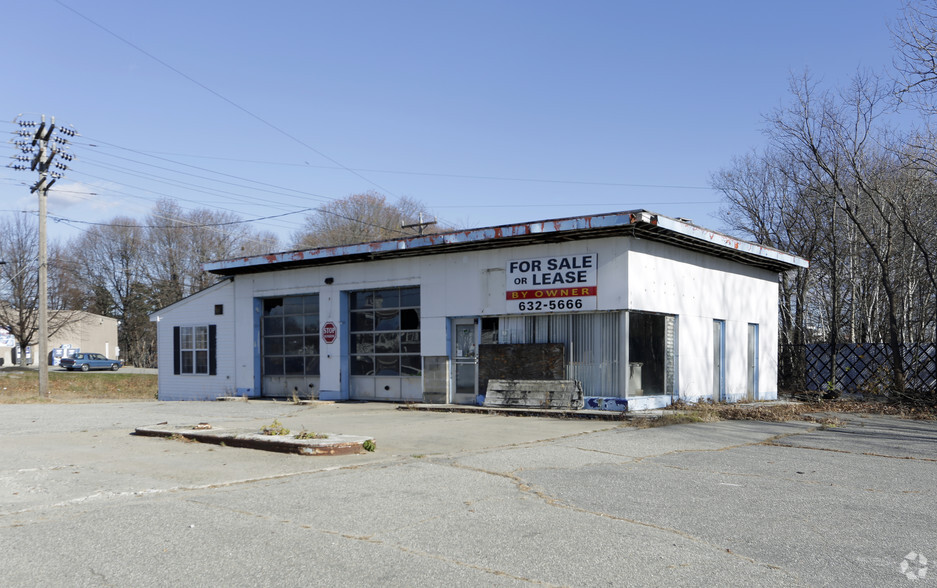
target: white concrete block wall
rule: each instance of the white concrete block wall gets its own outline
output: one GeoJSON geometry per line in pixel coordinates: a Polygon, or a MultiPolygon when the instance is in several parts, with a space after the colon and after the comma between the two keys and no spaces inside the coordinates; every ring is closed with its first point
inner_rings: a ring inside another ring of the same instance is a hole
{"type": "Polygon", "coordinates": [[[621,237],[403,258],[238,275],[233,281],[171,306],[164,314],[171,325],[204,324],[218,300],[227,299],[225,313],[218,321],[218,377],[199,382],[195,376],[172,376],[172,328],[160,331],[160,358],[160,375],[174,381],[165,394],[190,397],[246,388],[257,393],[256,348],[253,305],[256,298],[318,293],[320,297],[320,324],[330,320],[339,326],[339,338],[330,345],[322,344],[320,391],[340,391],[341,334],[344,328],[341,304],[342,292],[403,286],[421,286],[421,347],[423,356],[445,356],[448,348],[447,318],[505,314],[505,267],[510,260],[596,252],[598,265],[598,310],[629,309],[678,315],[678,387],[681,397],[696,399],[712,395],[712,319],[726,320],[726,389],[731,396],[744,396],[747,384],[747,324],[759,323],[760,397],[769,398],[776,394],[777,352],[777,274],[652,241],[621,237]]]}
{"type": "Polygon", "coordinates": [[[629,255],[630,293],[629,308],[678,315],[679,361],[679,388],[681,397],[690,400],[711,397],[713,393],[713,319],[724,320],[726,325],[725,348],[725,385],[727,398],[733,400],[744,398],[747,390],[748,323],[759,324],[759,397],[763,399],[777,398],[778,277],[776,273],[685,250],[657,242],[635,240],[629,255]]]}

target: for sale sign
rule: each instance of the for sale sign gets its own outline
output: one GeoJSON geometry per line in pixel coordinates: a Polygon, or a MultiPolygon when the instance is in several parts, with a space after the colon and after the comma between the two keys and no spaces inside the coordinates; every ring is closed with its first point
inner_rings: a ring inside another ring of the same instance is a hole
{"type": "Polygon", "coordinates": [[[597,309],[597,253],[585,253],[508,261],[506,269],[507,282],[506,288],[507,312],[561,312],[597,309]]]}

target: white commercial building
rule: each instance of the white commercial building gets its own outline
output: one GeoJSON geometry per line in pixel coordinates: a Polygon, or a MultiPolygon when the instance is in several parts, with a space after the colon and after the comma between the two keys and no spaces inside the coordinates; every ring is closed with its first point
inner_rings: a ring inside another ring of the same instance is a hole
{"type": "Polygon", "coordinates": [[[770,399],[777,397],[778,273],[807,265],[806,260],[643,210],[468,230],[371,243],[249,257],[206,264],[205,269],[228,279],[153,314],[159,337],[159,399],[202,400],[226,396],[345,399],[474,404],[484,395],[488,379],[576,380],[581,382],[587,408],[638,409],[667,405],[672,401],[770,399]]]}

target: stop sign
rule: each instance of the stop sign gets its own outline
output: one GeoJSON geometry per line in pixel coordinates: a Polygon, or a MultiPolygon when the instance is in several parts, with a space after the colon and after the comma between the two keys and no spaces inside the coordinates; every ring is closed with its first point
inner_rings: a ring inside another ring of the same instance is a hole
{"type": "Polygon", "coordinates": [[[322,338],[326,344],[330,344],[334,342],[337,336],[337,327],[333,322],[329,321],[324,323],[322,327],[322,338]]]}

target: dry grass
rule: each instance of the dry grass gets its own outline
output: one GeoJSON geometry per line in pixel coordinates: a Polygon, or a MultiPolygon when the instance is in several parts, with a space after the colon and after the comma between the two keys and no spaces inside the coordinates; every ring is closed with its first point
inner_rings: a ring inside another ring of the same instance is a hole
{"type": "Polygon", "coordinates": [[[155,400],[157,391],[157,376],[150,374],[115,373],[109,372],[74,373],[53,371],[49,373],[49,384],[51,399],[38,398],[38,371],[29,369],[5,368],[0,371],[0,403],[10,404],[29,403],[48,403],[91,402],[141,400],[155,400]]]}
{"type": "Polygon", "coordinates": [[[903,418],[926,420],[937,420],[937,407],[911,407],[879,402],[864,402],[840,400],[833,401],[731,404],[702,402],[697,404],[676,403],[665,410],[662,424],[677,424],[681,422],[712,422],[726,420],[753,420],[770,422],[809,421],[829,426],[835,426],[843,423],[833,415],[838,413],[894,415],[903,418]]]}

